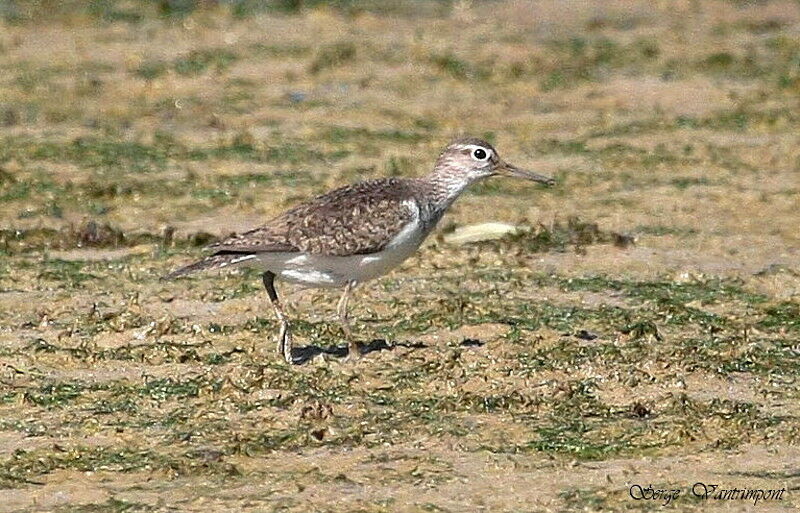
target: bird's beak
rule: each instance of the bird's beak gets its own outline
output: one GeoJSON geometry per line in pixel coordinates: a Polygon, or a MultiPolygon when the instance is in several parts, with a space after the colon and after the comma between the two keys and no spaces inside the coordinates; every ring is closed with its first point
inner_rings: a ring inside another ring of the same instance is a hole
{"type": "Polygon", "coordinates": [[[551,186],[556,183],[554,179],[550,177],[522,169],[503,161],[495,168],[495,172],[502,175],[525,179],[545,184],[546,185],[551,186]]]}

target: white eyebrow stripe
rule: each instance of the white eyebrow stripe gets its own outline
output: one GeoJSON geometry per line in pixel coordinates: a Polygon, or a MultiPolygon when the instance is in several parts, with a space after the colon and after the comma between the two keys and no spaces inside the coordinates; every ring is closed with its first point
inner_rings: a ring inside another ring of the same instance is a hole
{"type": "Polygon", "coordinates": [[[491,156],[494,152],[492,150],[483,146],[471,144],[467,144],[465,145],[457,145],[456,148],[459,149],[467,149],[471,151],[473,151],[477,149],[482,149],[486,151],[487,152],[487,156],[491,156]]]}

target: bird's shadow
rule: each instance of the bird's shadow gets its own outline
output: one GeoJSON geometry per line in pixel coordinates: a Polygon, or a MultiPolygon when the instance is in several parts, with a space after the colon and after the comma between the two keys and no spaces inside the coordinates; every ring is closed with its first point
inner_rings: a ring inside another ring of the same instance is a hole
{"type": "MultiPolygon", "coordinates": [[[[301,365],[308,362],[321,354],[324,354],[340,358],[348,357],[349,351],[347,346],[339,346],[333,345],[325,347],[314,345],[308,345],[306,346],[296,347],[292,348],[292,359],[294,364],[301,365]]],[[[417,342],[389,342],[384,339],[374,339],[365,344],[358,344],[360,355],[365,355],[374,352],[388,350],[392,350],[397,347],[402,347],[414,349],[426,348],[427,345],[417,342]]]]}

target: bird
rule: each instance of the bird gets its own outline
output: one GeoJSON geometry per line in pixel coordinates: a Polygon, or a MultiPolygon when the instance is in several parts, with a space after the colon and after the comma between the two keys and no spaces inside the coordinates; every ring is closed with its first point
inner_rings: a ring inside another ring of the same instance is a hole
{"type": "Polygon", "coordinates": [[[234,234],[208,246],[209,256],[170,272],[163,278],[168,280],[197,272],[244,266],[258,269],[279,325],[277,352],[289,364],[295,363],[292,353],[293,341],[291,325],[275,288],[275,279],[312,288],[343,288],[337,307],[337,314],[348,345],[348,358],[360,358],[360,349],[353,337],[347,305],[352,292],[358,285],[387,273],[411,256],[434,229],[450,206],[472,184],[492,176],[509,176],[549,185],[556,183],[553,178],[517,167],[503,160],[491,144],[479,138],[465,137],[453,141],[439,154],[431,173],[421,177],[392,177],[372,179],[341,187],[299,204],[260,226],[240,234],[234,234]]]}

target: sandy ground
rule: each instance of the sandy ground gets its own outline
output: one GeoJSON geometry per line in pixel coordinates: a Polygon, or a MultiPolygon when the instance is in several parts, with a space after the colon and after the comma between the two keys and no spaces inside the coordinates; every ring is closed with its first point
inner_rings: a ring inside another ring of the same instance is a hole
{"type": "Polygon", "coordinates": [[[800,9],[797,2],[619,2],[456,2],[451,6],[334,8],[309,6],[296,13],[270,11],[234,16],[224,7],[207,7],[184,17],[162,19],[141,2],[108,2],[109,12],[57,7],[0,25],[0,512],[279,511],[695,511],[796,511],[799,491],[800,225],[800,9]],[[276,327],[255,273],[240,271],[165,283],[158,276],[198,256],[204,241],[247,229],[305,198],[350,181],[390,174],[423,175],[449,139],[467,133],[489,138],[507,160],[559,179],[552,189],[497,179],[477,186],[457,202],[423,250],[385,278],[359,288],[352,311],[367,354],[355,364],[342,361],[344,341],[334,319],[336,293],[280,286],[308,361],[297,367],[284,366],[272,352],[276,327]],[[489,220],[522,226],[527,236],[466,244],[447,243],[445,233],[489,220]],[[780,500],[699,499],[697,485],[785,491],[780,500]],[[674,499],[635,500],[630,487],[679,490],[674,499]]]}

